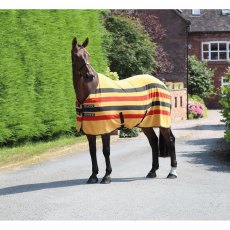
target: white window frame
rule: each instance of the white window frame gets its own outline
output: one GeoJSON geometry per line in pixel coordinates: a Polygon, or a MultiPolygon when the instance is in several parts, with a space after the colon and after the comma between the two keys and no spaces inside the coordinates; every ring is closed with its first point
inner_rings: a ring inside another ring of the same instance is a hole
{"type": "Polygon", "coordinates": [[[208,42],[202,42],[201,45],[201,60],[204,61],[211,61],[209,62],[215,61],[219,62],[222,61],[226,61],[230,60],[230,41],[210,41],[208,42]],[[219,44],[221,43],[226,43],[226,50],[221,50],[219,48],[219,44]],[[218,53],[218,59],[211,59],[211,53],[216,53],[214,52],[218,53]],[[221,52],[225,52],[226,51],[226,59],[220,59],[220,54],[221,52]],[[216,44],[218,45],[218,49],[217,50],[213,50],[212,52],[211,47],[212,44],[216,44]],[[203,49],[204,45],[208,45],[208,49],[207,51],[203,49]],[[208,58],[204,58],[204,53],[208,53],[208,58]]]}
{"type": "Polygon", "coordinates": [[[225,16],[229,16],[230,14],[230,9],[222,9],[222,15],[225,16]]]}
{"type": "Polygon", "coordinates": [[[201,12],[201,10],[199,9],[192,9],[192,16],[200,16],[201,12]]]}

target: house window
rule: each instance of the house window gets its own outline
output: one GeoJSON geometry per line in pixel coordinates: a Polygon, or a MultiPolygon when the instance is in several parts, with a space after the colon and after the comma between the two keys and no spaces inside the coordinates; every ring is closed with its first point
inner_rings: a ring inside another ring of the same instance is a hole
{"type": "Polygon", "coordinates": [[[175,108],[177,108],[177,97],[175,97],[175,108]]]}
{"type": "Polygon", "coordinates": [[[223,61],[230,60],[230,42],[222,41],[215,42],[217,41],[213,42],[203,42],[202,45],[202,60],[207,61],[223,61]]]}
{"type": "Polygon", "coordinates": [[[180,106],[183,107],[183,97],[181,95],[180,100],[180,106]]]}
{"type": "Polygon", "coordinates": [[[192,15],[195,16],[200,16],[200,9],[192,9],[192,15]]]}
{"type": "Polygon", "coordinates": [[[222,9],[222,15],[225,16],[230,15],[230,9],[222,9]]]}

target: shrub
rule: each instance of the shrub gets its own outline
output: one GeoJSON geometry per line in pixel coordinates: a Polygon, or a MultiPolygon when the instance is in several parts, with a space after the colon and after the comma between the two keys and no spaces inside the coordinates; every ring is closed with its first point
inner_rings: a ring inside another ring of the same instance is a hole
{"type": "Polygon", "coordinates": [[[105,76],[106,76],[113,80],[119,80],[119,74],[118,76],[117,72],[111,72],[110,68],[108,66],[105,72],[104,71],[105,76]]]}
{"type": "Polygon", "coordinates": [[[155,56],[155,44],[151,42],[148,35],[138,21],[128,17],[120,16],[107,16],[105,19],[105,27],[111,34],[110,39],[111,37],[110,43],[107,47],[108,57],[110,64],[111,71],[117,72],[122,79],[133,75],[147,73],[153,73],[156,67],[155,56]]]}
{"type": "Polygon", "coordinates": [[[194,103],[190,102],[189,101],[188,106],[189,119],[200,118],[202,118],[204,115],[204,111],[202,105],[198,103],[194,103]]]}
{"type": "Polygon", "coordinates": [[[224,121],[226,123],[227,127],[227,131],[225,133],[225,137],[226,141],[230,144],[230,68],[229,66],[225,75],[226,80],[228,85],[222,86],[222,90],[223,94],[222,98],[220,102],[223,107],[222,111],[221,112],[224,118],[223,122],[224,121]]]}
{"type": "Polygon", "coordinates": [[[189,95],[188,106],[188,119],[195,119],[205,117],[207,116],[207,109],[203,100],[203,99],[196,95],[189,95]]]}
{"type": "Polygon", "coordinates": [[[189,78],[188,85],[188,90],[189,94],[193,95],[197,95],[201,97],[208,97],[214,94],[214,86],[212,78],[213,78],[214,74],[212,70],[207,67],[207,62],[203,62],[199,61],[198,60],[195,56],[189,56],[188,59],[189,78]]]}
{"type": "Polygon", "coordinates": [[[126,138],[137,137],[139,134],[140,129],[137,127],[135,127],[131,129],[122,129],[120,132],[120,138],[126,138]]]}

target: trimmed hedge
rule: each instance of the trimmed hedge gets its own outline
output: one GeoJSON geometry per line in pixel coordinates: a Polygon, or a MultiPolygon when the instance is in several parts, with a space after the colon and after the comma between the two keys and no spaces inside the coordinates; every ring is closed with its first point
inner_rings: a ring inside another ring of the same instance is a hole
{"type": "Polygon", "coordinates": [[[75,96],[72,84],[72,69],[70,52],[72,38],[76,35],[80,43],[88,36],[90,40],[88,50],[92,57],[91,62],[95,69],[99,72],[105,72],[108,64],[103,46],[106,30],[102,27],[101,16],[101,11],[95,10],[0,10],[0,51],[1,49],[0,64],[0,145],[7,145],[29,140],[46,139],[71,131],[75,125],[75,96]]]}

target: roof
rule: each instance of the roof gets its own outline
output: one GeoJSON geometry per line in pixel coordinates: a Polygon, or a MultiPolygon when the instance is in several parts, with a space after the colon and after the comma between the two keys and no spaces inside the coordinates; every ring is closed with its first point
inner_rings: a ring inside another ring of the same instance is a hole
{"type": "Polygon", "coordinates": [[[201,15],[197,16],[192,15],[192,11],[191,9],[187,9],[185,10],[181,10],[179,11],[183,17],[187,20],[189,20],[191,24],[190,27],[190,31],[188,32],[230,32],[230,15],[222,15],[222,10],[220,9],[202,9],[200,10],[200,14],[201,15]]]}

